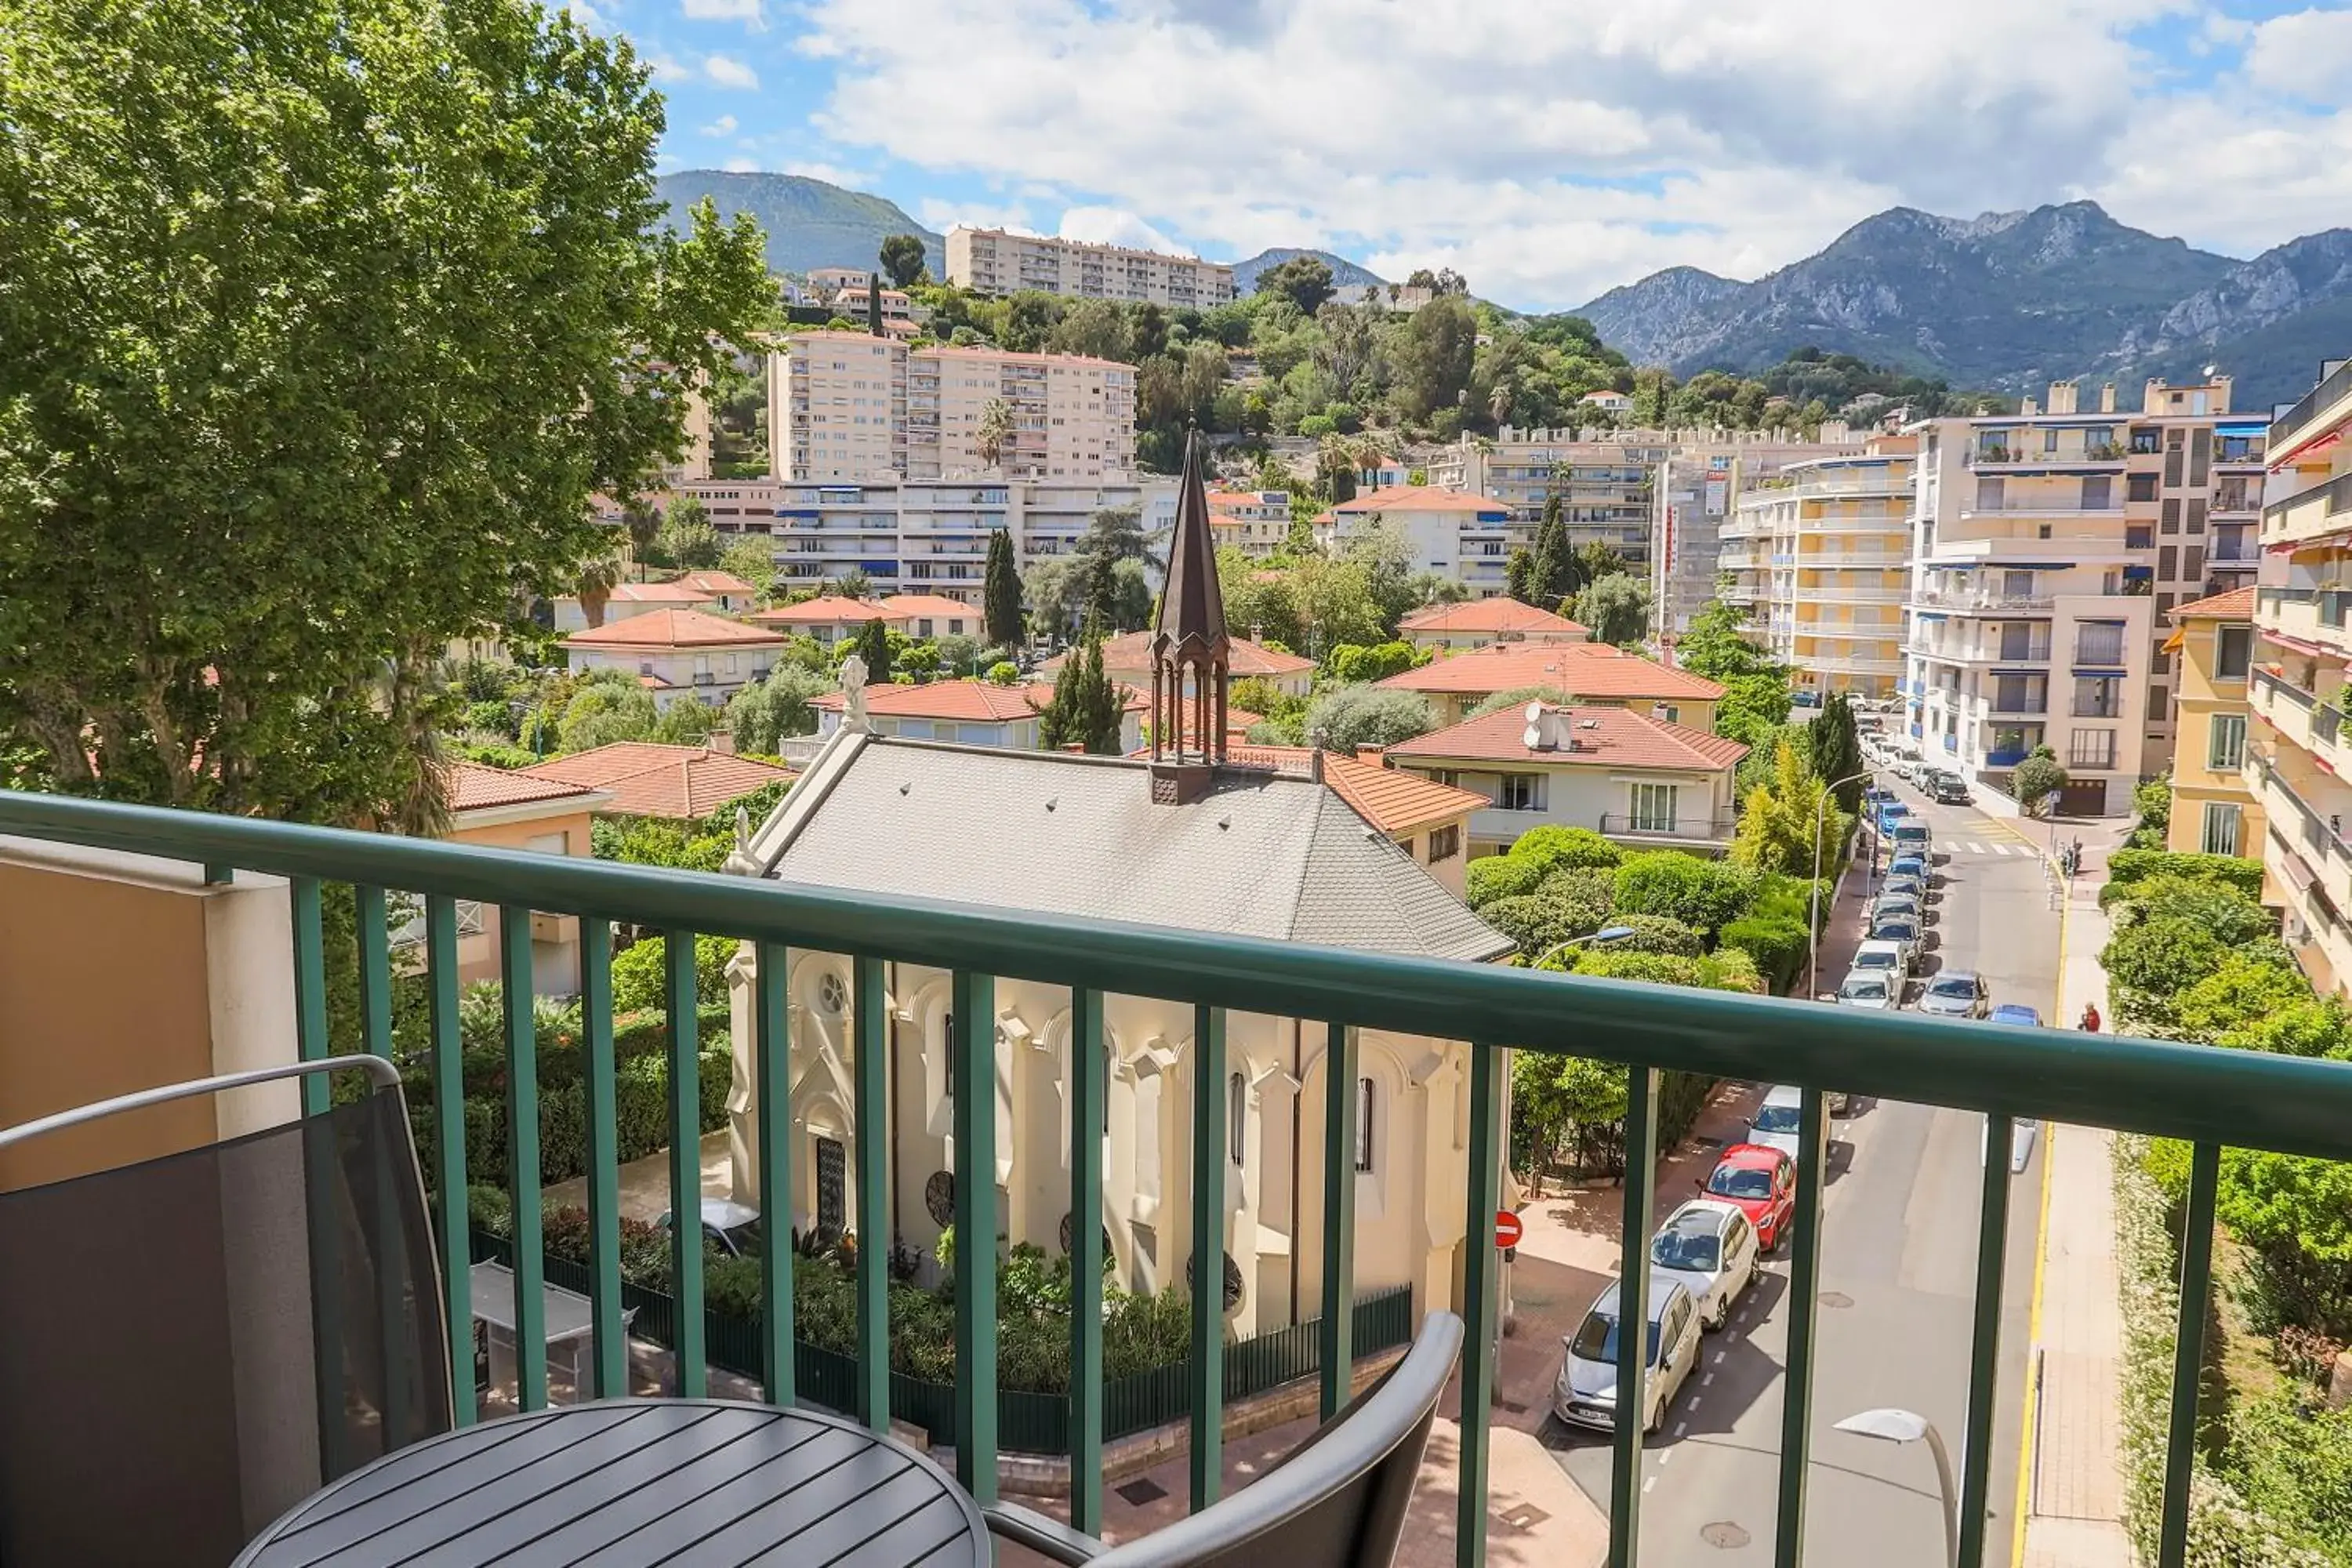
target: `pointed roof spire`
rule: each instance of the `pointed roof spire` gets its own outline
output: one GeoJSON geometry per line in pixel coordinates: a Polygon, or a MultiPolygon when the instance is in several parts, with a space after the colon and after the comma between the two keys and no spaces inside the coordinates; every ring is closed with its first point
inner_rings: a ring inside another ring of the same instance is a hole
{"type": "Polygon", "coordinates": [[[1218,577],[1202,472],[1202,444],[1197,429],[1188,431],[1177,515],[1169,548],[1168,570],[1151,644],[1154,656],[1212,654],[1223,658],[1230,646],[1218,577]]]}

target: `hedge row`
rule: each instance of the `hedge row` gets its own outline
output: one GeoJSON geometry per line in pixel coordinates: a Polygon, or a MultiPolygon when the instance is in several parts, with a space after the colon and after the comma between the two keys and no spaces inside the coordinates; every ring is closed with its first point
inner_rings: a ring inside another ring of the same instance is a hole
{"type": "Polygon", "coordinates": [[[2255,900],[2261,898],[2264,871],[2261,861],[2221,855],[2122,847],[2109,855],[2109,885],[2126,884],[2156,875],[2173,874],[2222,882],[2255,900]]]}
{"type": "MultiPolygon", "coordinates": [[[[617,1158],[624,1163],[667,1149],[669,1142],[669,1072],[666,1052],[638,1051],[615,1065],[614,1099],[617,1158]]],[[[567,1081],[542,1081],[540,1098],[541,1182],[546,1185],[587,1173],[586,1085],[576,1074],[567,1081]]],[[[508,1114],[502,1078],[496,1090],[468,1091],[466,1101],[466,1158],[470,1180],[502,1186],[507,1182],[508,1114]]],[[[732,1054],[722,1028],[715,1041],[707,1035],[698,1059],[699,1126],[703,1133],[719,1130],[727,1125],[726,1101],[731,1086],[732,1054]]],[[[420,1073],[405,1084],[413,1130],[421,1153],[431,1150],[436,1124],[429,1081],[420,1073]]]]}

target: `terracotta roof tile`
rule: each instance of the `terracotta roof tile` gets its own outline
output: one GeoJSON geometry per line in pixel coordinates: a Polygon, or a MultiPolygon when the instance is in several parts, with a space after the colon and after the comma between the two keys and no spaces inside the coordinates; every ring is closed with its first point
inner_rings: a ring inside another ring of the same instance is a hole
{"type": "Polygon", "coordinates": [[[1563,637],[1590,635],[1586,626],[1559,615],[1500,595],[1494,597],[1426,606],[1402,617],[1399,626],[1404,630],[1436,632],[1549,634],[1563,637]]]}
{"type": "Polygon", "coordinates": [[[663,604],[693,605],[711,603],[718,594],[679,582],[671,583],[618,584],[612,589],[609,597],[611,602],[622,604],[663,604]]]}
{"type": "Polygon", "coordinates": [[[714,594],[750,594],[758,592],[756,585],[733,574],[719,570],[698,570],[684,574],[677,582],[683,585],[714,594]]]}
{"type": "Polygon", "coordinates": [[[2255,608],[2256,588],[2249,585],[2177,606],[2170,613],[2174,619],[2204,618],[2252,621],[2255,608]]]}
{"type": "Polygon", "coordinates": [[[1478,718],[1388,748],[1389,756],[1442,761],[1461,760],[1705,771],[1728,770],[1748,752],[1747,745],[1623,709],[1546,707],[1559,717],[1560,733],[1572,739],[1574,747],[1530,748],[1524,738],[1528,723],[1522,710],[1515,707],[1478,718]]]}
{"type": "Polygon", "coordinates": [[[1387,510],[1436,510],[1504,513],[1507,510],[1504,502],[1487,497],[1432,486],[1405,485],[1379,489],[1331,508],[1332,514],[1359,514],[1387,510]]]}
{"type": "Polygon", "coordinates": [[[887,596],[878,601],[890,618],[932,617],[957,617],[976,621],[982,614],[981,607],[965,604],[941,595],[924,594],[909,594],[887,596]]]}
{"type": "Polygon", "coordinates": [[[790,770],[700,747],[625,741],[539,763],[521,771],[536,778],[605,790],[614,798],[601,809],[615,814],[688,820],[700,818],[776,780],[793,777],[790,770]]]}
{"type": "MultiPolygon", "coordinates": [[[[1313,660],[1265,647],[1240,637],[1230,637],[1229,669],[1234,679],[1297,673],[1314,668],[1313,660]]],[[[1102,647],[1106,668],[1114,671],[1148,671],[1150,664],[1150,645],[1152,633],[1137,632],[1106,639],[1102,647]]],[[[1067,654],[1047,660],[1041,668],[1041,673],[1056,674],[1067,654]]]]}
{"type": "Polygon", "coordinates": [[[450,792],[450,809],[457,813],[592,795],[595,792],[591,785],[532,775],[459,760],[448,765],[446,772],[450,792]]]}
{"type": "MultiPolygon", "coordinates": [[[[1007,687],[968,679],[922,684],[870,686],[866,689],[867,711],[877,715],[980,722],[1001,722],[1030,717],[1052,699],[1053,682],[1034,681],[1007,687]]],[[[836,691],[810,700],[812,708],[835,711],[845,707],[845,699],[836,691]]],[[[1131,711],[1148,708],[1148,699],[1128,688],[1126,708],[1131,711]]]]}
{"type": "Polygon", "coordinates": [[[1526,688],[1550,687],[1571,698],[1594,699],[1719,700],[1725,689],[1717,682],[1623,651],[1605,644],[1513,642],[1496,644],[1438,659],[1377,682],[1381,687],[1431,693],[1481,696],[1526,688]]]}
{"type": "Polygon", "coordinates": [[[663,609],[635,616],[572,634],[560,645],[565,647],[673,647],[722,646],[780,646],[785,639],[777,632],[693,610],[663,609]]]}
{"type": "Polygon", "coordinates": [[[827,594],[810,600],[759,611],[746,617],[762,626],[802,626],[859,624],[875,619],[891,620],[897,618],[887,607],[878,602],[827,594]]]}

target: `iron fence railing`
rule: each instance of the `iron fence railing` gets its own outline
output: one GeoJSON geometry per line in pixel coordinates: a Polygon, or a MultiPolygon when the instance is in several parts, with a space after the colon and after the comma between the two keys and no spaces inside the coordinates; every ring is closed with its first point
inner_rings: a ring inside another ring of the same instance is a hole
{"type": "MultiPolygon", "coordinates": [[[[579,919],[587,1119],[592,1381],[601,1394],[626,1391],[609,947],[616,921],[665,932],[671,1206],[700,1189],[694,935],[748,940],[760,956],[749,997],[757,1079],[761,1213],[792,1215],[785,951],[795,946],[852,956],[852,1117],[858,1127],[886,1126],[886,963],[928,965],[952,975],[953,1223],[960,1237],[998,1234],[993,999],[998,976],[1070,988],[1069,1213],[1102,1211],[1105,994],[1161,998],[1194,1008],[1192,1082],[1223,1084],[1229,1010],[1315,1021],[1332,1058],[1322,1103],[1326,1214],[1321,1250],[1320,1399],[1327,1415],[1340,1408],[1355,1356],[1355,1058],[1361,1026],[1467,1042],[1462,1298],[1472,1319],[1459,1383],[1455,1560],[1485,1562],[1500,1256],[1492,1242],[1505,1142],[1507,1048],[1587,1057],[1624,1069],[1626,1096],[1621,1313],[1644,1320],[1662,1069],[1801,1086],[1801,1118],[1774,1534],[1780,1568],[1801,1561],[1812,1437],[1828,1089],[1984,1112],[1990,1147],[2009,1147],[2014,1118],[2032,1117],[2187,1140],[2194,1146],[2158,1568],[2184,1563],[2221,1147],[2352,1157],[2352,1064],[2092,1034],[2084,1035],[984,908],[22,793],[0,792],[0,832],[182,860],[220,878],[248,868],[289,879],[297,1039],[306,1058],[329,1055],[325,884],[353,885],[362,1045],[386,1052],[393,1035],[386,889],[424,900],[434,1134],[424,1152],[436,1191],[461,1194],[467,1184],[457,956],[457,900],[499,905],[517,1344],[545,1341],[530,913],[579,919]]],[[[1960,1478],[1959,1562],[1986,1562],[2011,1182],[2006,1161],[1984,1163],[1960,1478]]],[[[968,1491],[992,1501],[1004,1429],[996,1394],[996,1258],[968,1245],[953,1261],[955,1467],[968,1491]]],[[[1072,1515],[1082,1529],[1100,1528],[1106,1431],[1100,1229],[1073,1226],[1068,1429],[1072,1515]]],[[[1219,1496],[1227,1366],[1220,1269],[1196,1271],[1189,1362],[1191,1501],[1197,1510],[1219,1496]]],[[[854,1268],[858,1345],[850,1388],[826,1391],[877,1427],[892,1412],[887,1248],[863,1247],[854,1268]]],[[[757,1362],[768,1399],[799,1396],[791,1248],[764,1253],[757,1362]]],[[[710,1339],[695,1226],[670,1236],[679,1393],[703,1393],[710,1339]]],[[[1612,1563],[1635,1562],[1643,1478],[1641,1399],[1618,1401],[1610,1514],[1612,1563]]],[[[1197,1231],[1213,1235],[1225,1212],[1226,1126],[1223,1095],[1194,1096],[1189,1139],[1197,1231]]],[[[888,1236],[887,1137],[856,1139],[847,1215],[858,1236],[888,1236]]],[[[437,1243],[450,1321],[470,1321],[470,1235],[462,1205],[444,1202],[437,1243]]],[[[548,1400],[546,1359],[522,1355],[517,1394],[526,1409],[548,1400]]],[[[1644,1335],[1621,1334],[1620,1387],[1641,1387],[1644,1335]]]]}

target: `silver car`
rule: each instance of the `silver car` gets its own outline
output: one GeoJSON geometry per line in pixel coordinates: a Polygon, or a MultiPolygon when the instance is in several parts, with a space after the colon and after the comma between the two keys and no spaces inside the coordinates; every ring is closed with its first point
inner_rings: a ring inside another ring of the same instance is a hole
{"type": "MultiPolygon", "coordinates": [[[[1604,1429],[1613,1427],[1618,1402],[1619,1287],[1613,1280],[1597,1298],[1579,1329],[1564,1340],[1562,1366],[1555,1384],[1554,1412],[1566,1423],[1604,1429]]],[[[1653,1269],[1649,1287],[1644,1431],[1654,1432],[1662,1426],[1671,1402],[1699,1357],[1699,1314],[1693,1294],[1672,1276],[1653,1269]]]]}
{"type": "Polygon", "coordinates": [[[1651,1240],[1653,1273],[1671,1276],[1691,1292],[1697,1305],[1703,1331],[1713,1331],[1723,1327],[1738,1297],[1753,1284],[1759,1253],[1753,1226],[1738,1205],[1697,1198],[1681,1205],[1651,1240]]]}
{"type": "Polygon", "coordinates": [[[1934,977],[1925,988],[1918,1005],[1921,1012],[1935,1016],[1972,1018],[1984,1018],[1990,1010],[1989,989],[1980,976],[1969,971],[1946,971],[1934,977]]]}

